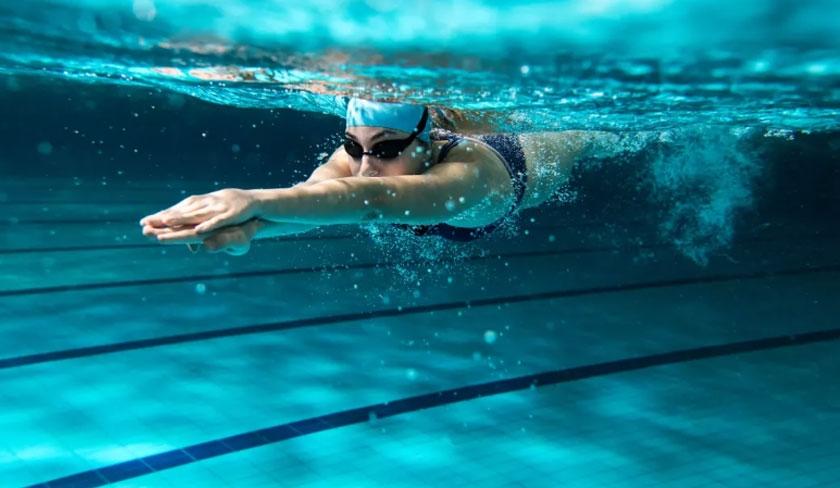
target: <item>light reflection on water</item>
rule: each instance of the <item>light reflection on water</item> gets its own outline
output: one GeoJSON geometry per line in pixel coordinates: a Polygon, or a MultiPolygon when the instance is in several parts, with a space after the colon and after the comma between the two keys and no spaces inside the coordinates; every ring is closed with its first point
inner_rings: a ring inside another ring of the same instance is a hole
{"type": "Polygon", "coordinates": [[[14,75],[50,76],[89,83],[111,83],[147,86],[197,97],[215,103],[240,107],[285,108],[341,114],[343,107],[334,95],[356,94],[440,104],[466,110],[472,118],[488,115],[503,129],[661,129],[693,124],[768,126],[775,129],[823,130],[837,127],[840,97],[839,27],[831,20],[840,8],[830,2],[740,2],[736,7],[713,0],[674,2],[659,0],[520,2],[455,1],[442,8],[423,1],[399,5],[374,0],[294,3],[277,0],[215,2],[212,6],[191,0],[135,0],[131,2],[49,0],[0,6],[0,73],[7,75],[6,88],[15,89],[14,75]]]}

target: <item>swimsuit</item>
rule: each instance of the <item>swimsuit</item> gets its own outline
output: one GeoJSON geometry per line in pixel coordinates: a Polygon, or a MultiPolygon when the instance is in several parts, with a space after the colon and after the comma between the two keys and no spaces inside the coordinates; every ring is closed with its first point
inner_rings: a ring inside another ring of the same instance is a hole
{"type": "Polygon", "coordinates": [[[493,223],[477,228],[458,227],[445,224],[424,225],[412,226],[404,224],[396,224],[397,227],[410,229],[417,236],[436,235],[453,241],[470,241],[489,234],[499,226],[520,204],[524,196],[527,184],[527,172],[524,152],[518,139],[515,134],[497,134],[481,135],[474,138],[451,133],[444,133],[442,137],[439,132],[432,132],[432,140],[444,140],[448,141],[440,150],[436,163],[441,163],[452,149],[464,139],[476,140],[490,147],[504,164],[512,180],[515,198],[511,207],[505,215],[493,223]]]}

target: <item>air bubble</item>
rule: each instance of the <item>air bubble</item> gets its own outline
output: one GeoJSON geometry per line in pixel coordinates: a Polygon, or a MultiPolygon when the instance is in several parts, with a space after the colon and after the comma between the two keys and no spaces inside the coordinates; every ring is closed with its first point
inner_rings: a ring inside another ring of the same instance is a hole
{"type": "Polygon", "coordinates": [[[497,335],[495,331],[491,330],[487,330],[484,334],[484,341],[488,344],[492,344],[496,341],[497,337],[497,335]]]}

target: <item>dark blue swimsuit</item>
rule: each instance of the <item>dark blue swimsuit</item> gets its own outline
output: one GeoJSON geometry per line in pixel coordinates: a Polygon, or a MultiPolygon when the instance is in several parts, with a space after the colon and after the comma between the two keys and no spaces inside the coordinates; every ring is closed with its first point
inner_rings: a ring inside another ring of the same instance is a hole
{"type": "MultiPolygon", "coordinates": [[[[512,180],[515,197],[514,203],[504,217],[486,226],[478,228],[457,227],[446,224],[425,225],[413,226],[402,224],[397,224],[398,227],[410,229],[418,236],[435,235],[455,241],[470,241],[489,234],[499,226],[520,204],[524,196],[527,184],[527,171],[524,153],[516,134],[491,134],[477,136],[476,138],[490,147],[499,155],[507,170],[512,180]]],[[[442,162],[446,157],[451,149],[464,140],[464,136],[452,133],[445,133],[441,136],[433,131],[432,140],[448,140],[448,143],[441,148],[436,164],[442,162]]]]}

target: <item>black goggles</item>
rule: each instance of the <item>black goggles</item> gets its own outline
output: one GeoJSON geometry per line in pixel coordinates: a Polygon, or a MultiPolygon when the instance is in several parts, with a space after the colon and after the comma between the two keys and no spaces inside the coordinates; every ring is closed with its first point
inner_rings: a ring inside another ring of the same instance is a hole
{"type": "Polygon", "coordinates": [[[422,116],[417,126],[412,132],[410,136],[404,139],[397,139],[384,141],[374,144],[370,151],[364,151],[362,146],[357,142],[347,137],[344,142],[344,148],[348,155],[355,159],[359,159],[364,155],[369,155],[381,159],[393,159],[399,156],[416,138],[424,130],[428,117],[428,109],[424,108],[422,116]]]}

